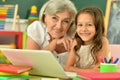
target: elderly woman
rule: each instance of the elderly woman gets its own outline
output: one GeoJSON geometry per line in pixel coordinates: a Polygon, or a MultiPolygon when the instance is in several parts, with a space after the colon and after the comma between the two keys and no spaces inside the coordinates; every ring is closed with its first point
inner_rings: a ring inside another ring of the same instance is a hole
{"type": "Polygon", "coordinates": [[[28,28],[27,31],[28,36],[27,41],[27,49],[42,50],[50,50],[55,56],[63,67],[64,67],[69,50],[70,51],[73,39],[72,36],[73,36],[75,31],[74,20],[75,16],[77,12],[77,11],[73,3],[69,0],[48,0],[43,6],[41,9],[40,14],[40,20],[38,21],[33,22],[28,28]]]}

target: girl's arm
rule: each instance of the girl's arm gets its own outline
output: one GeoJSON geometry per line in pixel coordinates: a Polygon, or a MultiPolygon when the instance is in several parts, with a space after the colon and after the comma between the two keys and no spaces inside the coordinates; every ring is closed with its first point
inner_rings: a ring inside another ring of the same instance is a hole
{"type": "Polygon", "coordinates": [[[110,58],[111,57],[110,52],[110,48],[108,40],[106,37],[103,37],[102,39],[103,45],[101,50],[97,53],[98,55],[97,54],[99,60],[99,57],[105,58],[103,57],[110,58]]]}
{"type": "Polygon", "coordinates": [[[99,72],[99,65],[97,65],[92,68],[88,68],[84,69],[80,68],[74,66],[76,61],[75,57],[77,56],[71,53],[73,52],[71,51],[68,57],[65,68],[65,71],[72,72],[99,72]]]}
{"type": "Polygon", "coordinates": [[[74,47],[77,43],[74,39],[73,45],[68,57],[65,68],[65,71],[76,72],[99,72],[99,65],[94,66],[93,68],[85,68],[87,69],[78,68],[74,66],[76,63],[76,59],[77,55],[76,57],[74,47]]]}

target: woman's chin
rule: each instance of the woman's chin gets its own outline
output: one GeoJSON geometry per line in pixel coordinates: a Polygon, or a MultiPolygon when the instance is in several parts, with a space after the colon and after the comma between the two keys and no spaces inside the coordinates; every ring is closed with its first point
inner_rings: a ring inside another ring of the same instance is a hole
{"type": "Polygon", "coordinates": [[[63,36],[56,35],[51,36],[55,39],[58,39],[62,37],[63,36]]]}

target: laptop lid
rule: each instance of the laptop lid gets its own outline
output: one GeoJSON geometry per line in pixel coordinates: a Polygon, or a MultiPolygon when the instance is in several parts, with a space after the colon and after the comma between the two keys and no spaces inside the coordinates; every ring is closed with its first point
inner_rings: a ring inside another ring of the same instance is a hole
{"type": "Polygon", "coordinates": [[[44,50],[31,50],[15,49],[1,49],[1,50],[3,53],[8,59],[8,61],[9,59],[11,63],[15,65],[28,65],[33,67],[33,68],[30,72],[30,74],[35,75],[45,76],[54,77],[63,78],[67,78],[69,77],[65,74],[64,70],[54,56],[50,51],[44,50]]]}

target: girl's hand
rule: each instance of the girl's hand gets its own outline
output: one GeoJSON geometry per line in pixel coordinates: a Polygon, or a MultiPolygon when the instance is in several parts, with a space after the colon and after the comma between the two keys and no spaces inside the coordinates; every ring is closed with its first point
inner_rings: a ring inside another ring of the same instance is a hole
{"type": "Polygon", "coordinates": [[[94,66],[93,71],[94,72],[100,72],[100,64],[98,63],[94,66]]]}

